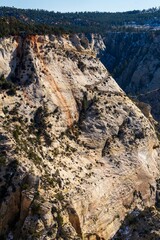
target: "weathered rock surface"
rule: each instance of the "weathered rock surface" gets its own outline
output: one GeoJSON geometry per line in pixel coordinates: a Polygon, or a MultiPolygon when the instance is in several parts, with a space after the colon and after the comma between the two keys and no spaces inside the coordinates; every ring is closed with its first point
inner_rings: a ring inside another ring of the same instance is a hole
{"type": "Polygon", "coordinates": [[[1,120],[0,137],[0,147],[1,151],[0,160],[1,167],[0,176],[0,194],[1,198],[0,213],[0,236],[9,239],[94,239],[110,239],[117,231],[126,215],[136,208],[141,210],[155,204],[156,182],[159,172],[158,167],[159,159],[157,150],[159,145],[154,129],[149,121],[117,85],[100,61],[96,59],[94,49],[95,43],[88,43],[84,36],[66,36],[59,37],[29,36],[24,38],[16,37],[1,40],[0,71],[7,79],[13,83],[15,92],[1,89],[0,96],[0,116],[1,120]]]}

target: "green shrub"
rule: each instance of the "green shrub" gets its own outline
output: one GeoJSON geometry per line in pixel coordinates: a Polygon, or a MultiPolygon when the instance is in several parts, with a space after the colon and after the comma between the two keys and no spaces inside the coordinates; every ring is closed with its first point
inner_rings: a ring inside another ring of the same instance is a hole
{"type": "Polygon", "coordinates": [[[28,190],[30,188],[29,184],[25,183],[24,184],[23,183],[21,187],[22,189],[23,190],[28,190]]]}
{"type": "Polygon", "coordinates": [[[6,161],[6,156],[0,153],[0,166],[1,166],[5,165],[6,161]]]}
{"type": "Polygon", "coordinates": [[[83,73],[85,71],[86,67],[86,65],[81,61],[79,61],[78,63],[78,67],[83,73]]]}
{"type": "Polygon", "coordinates": [[[37,131],[37,136],[39,140],[42,135],[44,139],[46,144],[49,146],[51,145],[52,141],[51,137],[50,136],[47,131],[47,127],[48,127],[46,120],[46,118],[48,115],[47,109],[44,105],[44,107],[40,106],[35,112],[33,120],[33,129],[34,127],[37,131]]]}
{"type": "Polygon", "coordinates": [[[55,196],[56,199],[60,201],[63,201],[64,200],[64,196],[63,196],[62,192],[58,192],[55,196]]]}
{"type": "Polygon", "coordinates": [[[3,111],[4,114],[7,114],[8,112],[8,108],[7,107],[3,107],[2,111],[3,111]]]}
{"type": "Polygon", "coordinates": [[[35,214],[39,214],[39,212],[41,208],[40,203],[36,201],[34,201],[31,207],[32,213],[35,214]]]}
{"type": "Polygon", "coordinates": [[[13,131],[13,136],[17,143],[18,141],[19,143],[19,137],[21,133],[20,127],[17,125],[16,125],[14,130],[13,131]]]}
{"type": "Polygon", "coordinates": [[[15,95],[16,93],[16,89],[14,84],[12,84],[14,83],[10,81],[5,79],[4,75],[3,74],[0,78],[0,90],[7,90],[7,92],[6,93],[11,96],[15,95]]]}
{"type": "Polygon", "coordinates": [[[28,157],[31,161],[32,159],[33,161],[36,165],[38,165],[42,163],[42,160],[31,148],[28,152],[28,157]]]}

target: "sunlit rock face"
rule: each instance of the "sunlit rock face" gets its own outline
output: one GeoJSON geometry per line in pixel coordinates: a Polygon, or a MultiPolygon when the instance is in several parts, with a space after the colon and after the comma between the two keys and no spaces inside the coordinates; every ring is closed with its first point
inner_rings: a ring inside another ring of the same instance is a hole
{"type": "Polygon", "coordinates": [[[102,64],[96,57],[96,46],[104,47],[100,37],[92,35],[89,40],[84,35],[58,36],[38,36],[16,37],[1,39],[0,46],[0,71],[4,78],[1,77],[0,106],[0,148],[1,152],[0,159],[1,168],[0,175],[0,229],[1,237],[20,239],[86,239],[90,240],[99,239],[110,239],[117,231],[126,215],[135,208],[141,209],[155,205],[156,179],[159,173],[158,168],[159,157],[157,151],[159,147],[157,138],[151,124],[141,112],[124,93],[119,87],[102,64]]]}

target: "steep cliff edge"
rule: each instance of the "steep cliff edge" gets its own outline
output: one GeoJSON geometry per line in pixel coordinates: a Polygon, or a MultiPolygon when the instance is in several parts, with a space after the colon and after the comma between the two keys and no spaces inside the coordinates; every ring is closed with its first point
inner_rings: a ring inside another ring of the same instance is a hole
{"type": "Polygon", "coordinates": [[[0,228],[1,238],[13,239],[86,239],[90,240],[103,239],[110,239],[120,227],[122,221],[128,213],[136,208],[141,209],[155,205],[156,180],[159,176],[158,163],[159,159],[157,150],[159,146],[153,127],[147,119],[117,85],[100,61],[95,57],[94,46],[81,36],[74,35],[70,36],[66,35],[61,37],[49,36],[39,36],[17,37],[1,39],[0,48],[0,69],[2,75],[0,85],[0,148],[1,152],[0,159],[1,168],[0,175],[0,228]]]}

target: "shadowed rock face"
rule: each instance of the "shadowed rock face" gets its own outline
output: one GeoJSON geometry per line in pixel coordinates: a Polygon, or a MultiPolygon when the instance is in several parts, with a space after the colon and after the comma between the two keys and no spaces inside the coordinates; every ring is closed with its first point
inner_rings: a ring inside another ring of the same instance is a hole
{"type": "Polygon", "coordinates": [[[156,179],[159,173],[158,168],[158,142],[153,127],[146,118],[118,86],[101,63],[95,56],[93,49],[102,44],[97,42],[98,38],[93,35],[91,40],[87,42],[84,36],[70,36],[66,35],[60,37],[50,36],[31,36],[24,38],[10,38],[1,40],[0,70],[14,86],[15,93],[9,94],[7,89],[1,89],[0,96],[0,147],[3,151],[0,158],[1,169],[0,176],[0,192],[1,196],[0,217],[0,229],[1,237],[9,238],[13,236],[18,239],[108,239],[113,236],[120,226],[127,213],[136,208],[141,209],[155,205],[156,179]]]}
{"type": "Polygon", "coordinates": [[[160,83],[159,79],[160,71],[160,62],[159,64],[160,52],[159,48],[160,40],[160,36],[158,32],[149,32],[111,32],[107,33],[104,39],[104,43],[106,47],[106,51],[100,51],[100,57],[102,61],[106,67],[111,73],[115,78],[118,83],[127,94],[137,97],[137,99],[150,105],[152,114],[157,121],[160,121],[160,113],[159,111],[160,107],[159,103],[160,93],[160,83]]]}
{"type": "Polygon", "coordinates": [[[147,208],[143,211],[141,211],[135,210],[128,215],[125,220],[120,229],[117,233],[112,239],[113,240],[127,240],[127,239],[132,240],[136,240],[138,239],[143,240],[147,239],[146,240],[154,239],[156,240],[160,239],[160,233],[159,229],[160,225],[160,213],[154,208],[147,208]]]}

